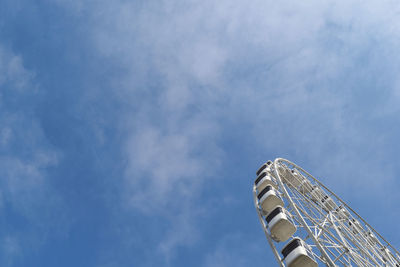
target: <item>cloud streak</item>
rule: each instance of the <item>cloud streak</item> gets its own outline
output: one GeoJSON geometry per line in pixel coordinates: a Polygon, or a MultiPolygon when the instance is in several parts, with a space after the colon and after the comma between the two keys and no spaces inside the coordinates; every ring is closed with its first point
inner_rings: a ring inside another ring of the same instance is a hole
{"type": "Polygon", "coordinates": [[[126,162],[123,181],[124,202],[141,214],[154,213],[172,223],[191,222],[180,227],[171,227],[167,234],[161,233],[160,241],[168,245],[168,249],[163,249],[166,260],[171,251],[187,244],[183,237],[189,231],[208,232],[206,228],[193,221],[193,213],[187,211],[198,207],[210,183],[230,182],[242,168],[251,168],[250,163],[280,156],[289,158],[322,177],[332,189],[350,198],[356,189],[358,197],[368,197],[364,190],[372,186],[384,196],[386,185],[399,186],[395,180],[397,156],[392,144],[396,143],[397,127],[391,131],[380,131],[391,127],[389,118],[396,116],[397,110],[399,57],[397,52],[399,35],[396,6],[392,0],[380,4],[351,1],[345,3],[308,1],[299,3],[276,3],[272,1],[254,1],[250,3],[238,1],[152,1],[129,3],[123,1],[110,3],[103,1],[94,5],[80,2],[77,14],[88,16],[87,28],[91,42],[99,56],[121,69],[123,74],[110,78],[121,101],[131,107],[118,117],[126,134],[123,152],[126,162]],[[243,166],[234,166],[232,162],[245,162],[243,166]],[[346,187],[336,186],[350,180],[346,187]]]}
{"type": "Polygon", "coordinates": [[[59,201],[51,192],[47,181],[48,177],[46,169],[57,164],[59,155],[48,143],[38,120],[33,114],[32,95],[37,94],[37,88],[34,83],[34,73],[24,68],[22,59],[0,44],[0,125],[0,186],[0,213],[3,218],[0,222],[1,227],[0,238],[4,241],[0,251],[1,257],[0,263],[5,266],[13,266],[19,257],[34,244],[38,246],[42,243],[44,238],[43,234],[49,230],[42,223],[53,219],[50,211],[55,202],[59,201]],[[13,226],[13,220],[27,220],[27,225],[20,227],[13,226]]]}

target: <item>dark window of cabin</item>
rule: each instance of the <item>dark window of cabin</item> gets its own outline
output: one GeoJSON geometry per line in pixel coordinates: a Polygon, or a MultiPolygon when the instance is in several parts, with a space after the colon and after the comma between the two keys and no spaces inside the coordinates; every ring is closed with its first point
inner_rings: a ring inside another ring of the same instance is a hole
{"type": "Polygon", "coordinates": [[[268,173],[264,172],[260,174],[255,181],[256,186],[257,185],[261,179],[265,177],[267,174],[268,173]]]}
{"type": "Polygon", "coordinates": [[[258,195],[257,198],[260,199],[261,199],[264,194],[269,191],[272,190],[272,187],[269,185],[261,191],[258,195]]]}
{"type": "Polygon", "coordinates": [[[289,244],[284,247],[282,251],[282,255],[283,255],[285,259],[289,253],[290,255],[290,251],[291,252],[296,248],[300,246],[302,246],[302,244],[300,240],[298,239],[293,239],[289,244]]]}
{"type": "Polygon", "coordinates": [[[281,207],[277,207],[272,211],[270,212],[266,218],[267,223],[268,223],[277,215],[282,212],[283,212],[283,209],[281,207]]]}
{"type": "Polygon", "coordinates": [[[257,176],[268,166],[265,164],[264,163],[256,173],[257,176]]]}

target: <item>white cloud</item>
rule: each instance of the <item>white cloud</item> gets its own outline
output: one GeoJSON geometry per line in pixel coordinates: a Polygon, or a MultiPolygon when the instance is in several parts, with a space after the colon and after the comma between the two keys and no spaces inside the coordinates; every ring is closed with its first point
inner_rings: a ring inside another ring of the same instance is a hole
{"type": "MultiPolygon", "coordinates": [[[[259,240],[251,240],[239,232],[231,233],[223,237],[214,247],[210,248],[210,252],[205,258],[202,266],[207,267],[242,266],[251,266],[254,262],[254,260],[247,256],[252,255],[258,255],[262,257],[268,250],[267,244],[263,243],[258,243],[259,240]]],[[[261,261],[267,259],[264,257],[261,261]]]]}
{"type": "Polygon", "coordinates": [[[5,254],[5,257],[3,261],[2,261],[5,266],[12,266],[14,261],[16,257],[20,257],[21,255],[21,250],[18,238],[16,238],[12,236],[7,236],[1,239],[3,240],[2,244],[2,249],[5,253],[4,252],[3,257],[5,254]]]}
{"type": "MultiPolygon", "coordinates": [[[[310,162],[311,172],[329,176],[343,182],[351,177],[348,194],[355,188],[379,187],[382,183],[375,177],[380,176],[386,183],[393,184],[393,172],[389,169],[368,169],[372,161],[382,163],[388,158],[379,148],[391,146],[388,137],[368,125],[375,116],[369,113],[380,114],[382,106],[390,105],[389,112],[397,111],[397,101],[384,98],[379,106],[370,96],[379,96],[381,90],[397,95],[398,46],[399,32],[396,3],[392,0],[378,3],[357,1],[338,2],[334,1],[322,2],[316,1],[283,3],[271,1],[165,1],[138,3],[115,2],[111,3],[104,1],[101,5],[89,6],[94,9],[90,27],[94,44],[101,55],[126,69],[126,77],[117,84],[132,103],[132,114],[123,116],[131,133],[126,143],[127,168],[126,172],[127,194],[131,205],[142,210],[152,207],[161,210],[181,211],[176,203],[188,201],[195,203],[197,194],[192,194],[194,188],[201,192],[202,184],[216,177],[220,166],[230,166],[228,160],[233,155],[224,155],[222,143],[225,137],[236,131],[247,131],[249,139],[267,151],[276,151],[280,157],[288,155],[310,162]],[[250,125],[249,129],[234,129],[229,125],[231,121],[238,125],[250,125]]],[[[178,246],[181,241],[172,239],[166,243],[178,246]]],[[[177,237],[182,233],[176,228],[177,237]]]]}
{"type": "Polygon", "coordinates": [[[34,89],[33,84],[29,83],[34,76],[34,73],[26,70],[23,66],[22,61],[20,57],[11,53],[7,51],[4,47],[0,46],[0,87],[5,83],[11,84],[12,90],[34,89]]]}
{"type": "Polygon", "coordinates": [[[44,238],[44,233],[48,231],[47,221],[51,218],[49,207],[57,201],[55,196],[51,194],[47,180],[48,178],[46,168],[57,164],[59,154],[48,144],[38,119],[34,117],[31,107],[37,90],[33,80],[34,74],[24,68],[22,58],[0,45],[0,152],[0,214],[6,218],[3,222],[0,232],[0,239],[4,241],[0,251],[0,264],[6,266],[12,266],[15,259],[33,243],[38,246],[44,238]],[[28,222],[26,226],[21,228],[8,226],[13,224],[14,218],[4,210],[12,211],[13,216],[19,216],[28,222]],[[29,103],[25,101],[29,98],[29,103]],[[16,107],[16,103],[21,106],[16,107]]]}
{"type": "Polygon", "coordinates": [[[173,265],[172,260],[177,256],[175,251],[177,247],[193,247],[198,242],[199,238],[199,231],[195,228],[197,228],[196,218],[199,212],[194,210],[192,205],[188,207],[184,208],[184,210],[174,216],[172,227],[168,230],[164,237],[161,239],[157,248],[158,252],[162,255],[165,260],[166,264],[169,266],[173,265]]]}

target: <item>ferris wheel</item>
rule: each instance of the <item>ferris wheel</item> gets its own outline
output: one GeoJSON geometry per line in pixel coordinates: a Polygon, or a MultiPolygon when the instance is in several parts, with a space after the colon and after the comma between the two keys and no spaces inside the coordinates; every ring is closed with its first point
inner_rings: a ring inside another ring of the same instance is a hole
{"type": "Polygon", "coordinates": [[[314,177],[297,165],[285,159],[277,158],[274,162],[269,161],[261,166],[257,173],[257,177],[253,187],[254,203],[265,234],[271,248],[279,266],[297,267],[336,266],[391,266],[400,267],[400,253],[376,231],[366,221],[330,190],[314,177]]]}

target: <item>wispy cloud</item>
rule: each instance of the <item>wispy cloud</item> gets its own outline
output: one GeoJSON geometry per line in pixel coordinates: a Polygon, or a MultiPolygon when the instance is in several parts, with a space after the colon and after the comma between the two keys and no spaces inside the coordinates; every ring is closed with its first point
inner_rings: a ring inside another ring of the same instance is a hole
{"type": "MultiPolygon", "coordinates": [[[[252,260],[241,255],[249,254],[252,250],[253,254],[256,250],[260,255],[269,248],[262,243],[255,242],[247,237],[243,236],[240,232],[236,232],[225,236],[211,249],[209,253],[205,258],[202,266],[207,267],[240,266],[247,266],[252,264],[252,260]]],[[[261,259],[262,262],[265,259],[261,259]]]]}
{"type": "MultiPolygon", "coordinates": [[[[322,2],[314,1],[290,3],[279,3],[271,1],[255,1],[251,3],[240,1],[148,1],[140,3],[112,2],[103,1],[94,5],[82,4],[78,10],[90,10],[88,27],[92,43],[98,54],[122,69],[124,74],[115,78],[113,82],[124,103],[130,103],[131,109],[121,116],[124,130],[129,133],[125,141],[126,168],[124,173],[125,199],[136,210],[146,213],[154,212],[170,221],[191,222],[192,214],[184,212],[187,206],[178,203],[189,203],[194,208],[201,202],[200,195],[206,183],[217,181],[224,169],[238,169],[229,160],[239,158],[243,161],[257,155],[283,156],[306,165],[312,172],[327,178],[326,183],[333,186],[351,180],[346,187],[339,186],[335,188],[350,197],[355,189],[366,198],[370,195],[361,190],[373,186],[383,195],[387,184],[398,185],[395,180],[397,156],[391,148],[397,134],[382,131],[370,125],[391,124],[380,120],[397,114],[398,78],[398,38],[400,34],[397,16],[398,9],[392,0],[377,4],[354,1],[339,3],[334,1],[322,2]],[[229,154],[227,147],[234,145],[247,153],[240,155],[229,154]],[[395,156],[394,162],[390,162],[386,150],[395,156]],[[167,213],[180,214],[176,219],[167,213]],[[250,147],[244,148],[241,143],[245,143],[250,147]]],[[[187,242],[179,237],[184,236],[188,228],[186,223],[161,236],[170,251],[187,242]]],[[[224,261],[224,255],[214,255],[219,261],[224,261]]],[[[232,177],[222,176],[227,183],[232,177]]]]}
{"type": "Polygon", "coordinates": [[[33,79],[34,73],[25,69],[21,58],[0,44],[0,158],[0,203],[0,213],[2,217],[7,217],[7,220],[1,220],[0,238],[3,240],[0,253],[2,259],[1,264],[5,266],[13,266],[15,259],[21,256],[28,247],[31,242],[37,245],[43,241],[43,234],[48,229],[42,224],[51,218],[49,207],[57,200],[51,193],[47,182],[48,176],[46,170],[49,166],[54,166],[58,160],[58,154],[48,143],[39,122],[33,114],[32,103],[33,97],[38,91],[33,79]],[[26,226],[19,228],[12,225],[13,220],[18,217],[28,221],[26,226]]]}
{"type": "MultiPolygon", "coordinates": [[[[24,68],[21,57],[15,55],[11,53],[6,49],[2,46],[0,46],[0,85],[4,88],[5,84],[8,84],[12,86],[12,90],[23,90],[21,89],[33,90],[34,88],[31,82],[32,78],[34,77],[34,73],[29,71],[24,68]]],[[[4,90],[2,90],[2,94],[4,94],[4,90]]]]}

